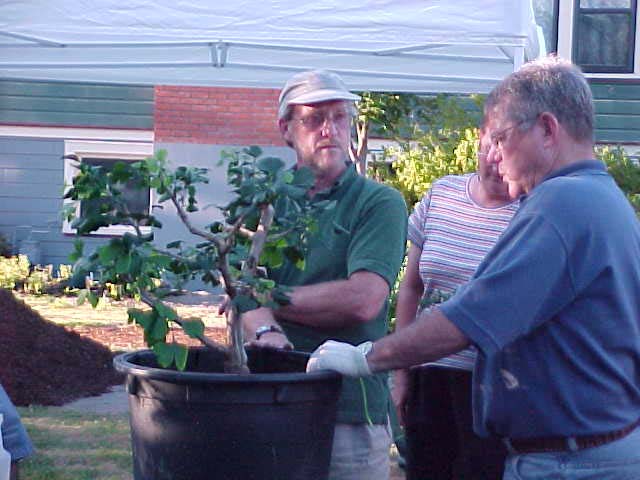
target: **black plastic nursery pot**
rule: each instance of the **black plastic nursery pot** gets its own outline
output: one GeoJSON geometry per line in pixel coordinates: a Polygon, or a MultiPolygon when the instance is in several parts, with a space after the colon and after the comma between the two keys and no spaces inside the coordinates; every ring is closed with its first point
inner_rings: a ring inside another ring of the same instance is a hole
{"type": "Polygon", "coordinates": [[[333,372],[304,373],[309,354],[266,349],[248,349],[250,375],[222,374],[223,357],[210,349],[190,349],[187,367],[183,372],[158,367],[153,352],[148,350],[122,354],[113,359],[116,370],[127,374],[126,384],[129,395],[130,419],[135,480],[252,480],[319,480],[327,478],[341,377],[333,372]]]}

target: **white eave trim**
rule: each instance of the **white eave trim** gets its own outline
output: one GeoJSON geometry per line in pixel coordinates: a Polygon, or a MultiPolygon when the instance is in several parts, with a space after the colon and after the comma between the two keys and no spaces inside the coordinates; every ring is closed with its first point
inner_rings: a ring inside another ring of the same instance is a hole
{"type": "Polygon", "coordinates": [[[72,139],[77,140],[91,140],[102,141],[109,140],[114,141],[137,142],[154,142],[154,130],[87,128],[61,127],[35,126],[22,126],[0,125],[0,136],[21,137],[50,138],[58,138],[68,140],[72,139]]]}

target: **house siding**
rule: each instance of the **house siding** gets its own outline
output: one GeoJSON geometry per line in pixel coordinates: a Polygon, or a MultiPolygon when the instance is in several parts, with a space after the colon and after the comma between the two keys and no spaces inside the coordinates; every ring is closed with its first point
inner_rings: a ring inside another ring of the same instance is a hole
{"type": "Polygon", "coordinates": [[[106,85],[83,83],[74,83],[0,80],[0,124],[51,126],[153,129],[153,116],[154,88],[146,86],[106,85]]]}
{"type": "MultiPolygon", "coordinates": [[[[0,137],[0,206],[0,234],[4,235],[11,244],[13,253],[18,253],[22,242],[28,239],[37,240],[40,252],[40,264],[52,264],[56,267],[61,263],[69,263],[68,256],[73,250],[74,237],[62,234],[63,190],[64,186],[63,167],[64,141],[60,140],[14,137],[0,137]]],[[[102,238],[87,238],[88,249],[107,241],[102,238]]]]}
{"type": "Polygon", "coordinates": [[[592,80],[590,84],[593,94],[596,114],[595,125],[595,137],[597,143],[640,144],[640,82],[632,82],[596,81],[592,80]]]}

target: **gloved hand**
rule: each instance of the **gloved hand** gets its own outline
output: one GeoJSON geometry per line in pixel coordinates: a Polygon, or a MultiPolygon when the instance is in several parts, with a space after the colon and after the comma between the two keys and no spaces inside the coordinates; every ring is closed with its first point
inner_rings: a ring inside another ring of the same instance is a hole
{"type": "Polygon", "coordinates": [[[346,343],[329,340],[317,348],[312,354],[307,364],[307,372],[312,372],[318,370],[332,370],[350,377],[361,377],[371,375],[371,371],[367,362],[366,355],[371,349],[372,342],[365,342],[357,346],[346,343]]]}

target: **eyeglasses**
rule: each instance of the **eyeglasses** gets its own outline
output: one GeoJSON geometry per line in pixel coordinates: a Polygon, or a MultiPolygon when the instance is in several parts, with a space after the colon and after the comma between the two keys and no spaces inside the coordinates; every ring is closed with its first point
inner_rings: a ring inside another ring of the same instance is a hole
{"type": "Polygon", "coordinates": [[[339,128],[345,128],[349,126],[353,118],[352,112],[345,110],[339,110],[335,111],[323,112],[321,111],[315,112],[305,116],[296,118],[291,118],[292,121],[296,121],[302,124],[307,130],[316,130],[324,126],[326,121],[330,121],[334,125],[339,128]]]}
{"type": "Polygon", "coordinates": [[[520,121],[510,126],[496,132],[491,133],[491,141],[494,146],[498,149],[502,150],[502,145],[507,138],[507,133],[512,130],[522,125],[527,123],[534,122],[537,118],[537,116],[533,118],[528,118],[520,121]]]}

